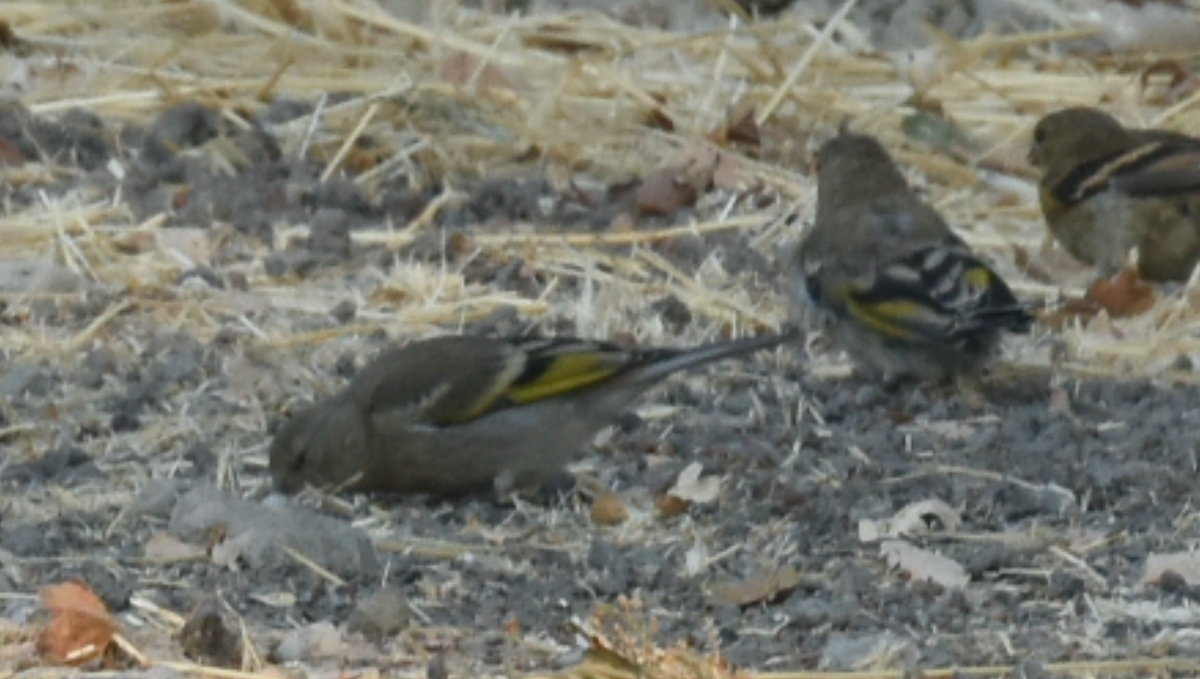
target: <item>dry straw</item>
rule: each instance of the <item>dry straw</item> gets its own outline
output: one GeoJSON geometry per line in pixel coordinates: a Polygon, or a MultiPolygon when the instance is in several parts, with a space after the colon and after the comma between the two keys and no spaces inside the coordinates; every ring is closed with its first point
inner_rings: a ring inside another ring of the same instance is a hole
{"type": "MultiPolygon", "coordinates": [[[[732,19],[723,30],[688,35],[635,28],[596,14],[500,16],[439,4],[422,23],[406,22],[367,0],[296,3],[277,0],[155,2],[101,0],[94,2],[4,3],[4,15],[28,49],[6,56],[7,84],[35,114],[53,116],[79,106],[114,120],[145,124],[171,104],[190,98],[217,107],[239,125],[274,96],[315,100],[337,93],[315,114],[273,128],[287,154],[305,152],[324,162],[326,179],[340,173],[356,140],[366,137],[382,147],[380,164],[357,179],[371,194],[390,181],[424,185],[525,171],[565,180],[627,180],[694,156],[734,111],[752,107],[772,148],[756,159],[732,149],[743,183],[775,202],[740,200],[734,191],[703,202],[694,223],[627,231],[570,234],[524,224],[491,224],[470,241],[478,257],[520,255],[536,270],[571,283],[605,270],[611,293],[594,295],[586,317],[607,319],[593,331],[628,329],[647,341],[671,341],[646,313],[643,300],[673,293],[710,324],[776,326],[787,317],[771,273],[725,274],[717,251],[701,275],[685,273],[648,253],[654,242],[721,231],[741,232],[770,260],[797,237],[812,208],[813,182],[806,166],[811,145],[844,119],[883,139],[967,240],[987,254],[1024,295],[1051,300],[1079,294],[1087,273],[1049,278],[1023,266],[1049,250],[1023,155],[1029,128],[1039,115],[1060,105],[1103,103],[1123,118],[1194,130],[1200,127],[1195,94],[1174,103],[1164,98],[1166,76],[1138,77],[1159,55],[1097,59],[1070,55],[1059,46],[1095,30],[1066,24],[1044,33],[980,37],[963,43],[942,35],[924,50],[896,57],[849,50],[838,37],[856,35],[840,13],[819,28],[790,17],[748,25],[732,19]],[[974,152],[954,158],[904,136],[901,123],[918,108],[942,111],[976,142],[974,152]],[[612,265],[617,245],[633,248],[621,267],[612,265]],[[646,128],[654,120],[669,121],[670,132],[646,128]],[[779,219],[792,209],[800,219],[779,219]]],[[[115,245],[133,229],[157,230],[157,224],[133,225],[119,195],[95,196],[81,190],[53,196],[3,216],[0,257],[37,257],[51,253],[88,280],[157,298],[154,303],[127,302],[120,314],[165,314],[203,336],[219,330],[214,318],[243,309],[275,307],[288,314],[258,314],[250,324],[268,342],[288,344],[321,338],[292,334],[294,314],[322,314],[347,295],[362,303],[362,320],[397,335],[426,334],[511,306],[533,321],[578,316],[579,285],[554,285],[537,301],[467,282],[450,267],[404,262],[354,291],[337,290],[332,274],[280,283],[254,264],[238,264],[251,284],[248,292],[160,299],[186,262],[162,248],[131,255],[115,245]],[[395,294],[372,295],[372,285],[395,294]]],[[[1067,347],[1065,368],[1087,374],[1162,373],[1198,347],[1190,289],[1165,295],[1151,312],[1136,319],[1069,324],[1052,343],[1067,347]]],[[[451,190],[411,223],[356,231],[355,240],[396,249],[430,232],[439,212],[463,197],[451,190]]],[[[98,330],[45,329],[6,333],[3,344],[24,351],[74,350],[98,330]]],[[[62,167],[32,165],[5,172],[10,185],[37,186],[70,173],[62,167]]],[[[1016,361],[1045,365],[1044,341],[1019,346],[1016,361]]]]}
{"type": "MultiPolygon", "coordinates": [[[[1066,23],[1046,32],[959,41],[943,36],[918,53],[895,57],[846,49],[853,28],[834,19],[819,27],[791,17],[690,35],[631,27],[595,13],[500,17],[440,3],[423,24],[401,20],[370,0],[89,0],[0,2],[0,12],[24,45],[0,56],[0,84],[35,114],[51,117],[82,107],[110,120],[143,125],[180,100],[196,99],[240,126],[276,96],[322,102],[316,113],[272,128],[286,154],[308,153],[332,179],[344,171],[356,140],[371,138],[382,162],[355,179],[372,196],[390,181],[444,190],[412,221],[354,231],[354,240],[399,252],[395,266],[272,279],[262,267],[267,245],[218,226],[206,235],[210,242],[246,254],[213,265],[246,278],[246,289],[215,290],[178,284],[178,274],[205,256],[167,233],[165,215],[136,223],[121,196],[49,189],[74,171],[49,163],[2,169],[7,186],[40,194],[29,206],[0,216],[0,260],[49,261],[101,290],[121,290],[81,324],[6,323],[0,348],[30,356],[73,356],[100,340],[141,346],[152,329],[183,329],[206,341],[232,326],[259,347],[293,352],[300,344],[331,356],[379,328],[399,338],[444,331],[510,306],[532,323],[574,319],[581,332],[598,335],[631,332],[647,342],[684,343],[721,330],[779,326],[788,315],[773,270],[732,273],[718,250],[690,272],[652,248],[659,243],[738,233],[770,262],[795,239],[811,216],[815,187],[809,167],[810,146],[845,120],[884,139],[932,202],[1025,296],[1046,301],[1080,294],[1089,272],[1071,268],[1048,248],[1025,151],[1030,127],[1041,114],[1063,105],[1101,103],[1124,119],[1200,133],[1200,92],[1173,101],[1166,95],[1168,76],[1140,74],[1166,54],[1088,59],[1061,48],[1095,29],[1066,23]],[[571,181],[601,183],[638,177],[695,157],[729,116],[752,107],[766,142],[759,154],[727,150],[739,163],[741,192],[723,189],[703,198],[694,218],[664,225],[583,232],[519,223],[476,225],[465,245],[477,261],[522,259],[549,282],[536,299],[469,280],[454,264],[406,260],[403,246],[437,234],[435,224],[473,178],[534,172],[566,189],[571,181]],[[976,143],[956,158],[905,136],[902,125],[917,109],[942,111],[976,143]],[[697,318],[692,337],[674,338],[645,301],[671,294],[683,301],[697,318]],[[310,323],[347,298],[360,308],[350,325],[310,323]]],[[[1087,375],[1157,374],[1192,379],[1174,366],[1179,355],[1200,352],[1194,286],[1164,291],[1153,310],[1134,319],[1082,321],[1015,346],[1014,361],[1039,367],[1064,354],[1060,369],[1087,375]]],[[[1174,660],[1048,665],[1050,671],[1081,676],[1171,672],[1174,660]]],[[[163,446],[198,427],[186,412],[141,431],[140,447],[163,446]]],[[[262,439],[262,405],[230,418],[229,426],[262,439]]],[[[178,672],[229,678],[260,675],[175,663],[178,672]]],[[[306,232],[306,224],[276,224],[278,245],[306,232]]],[[[37,301],[27,294],[3,293],[11,314],[37,301]]],[[[999,675],[1006,667],[954,669],[963,674],[999,675]]],[[[9,427],[0,436],[28,433],[9,427]]]]}

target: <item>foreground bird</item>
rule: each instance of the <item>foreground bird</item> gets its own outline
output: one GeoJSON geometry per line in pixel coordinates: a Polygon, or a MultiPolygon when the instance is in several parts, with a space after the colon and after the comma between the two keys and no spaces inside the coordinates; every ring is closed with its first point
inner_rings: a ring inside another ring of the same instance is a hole
{"type": "Polygon", "coordinates": [[[1026,332],[1032,319],[1026,307],[1017,301],[1007,284],[967,248],[934,209],[914,195],[883,146],[875,138],[843,131],[819,150],[817,213],[814,226],[795,251],[792,295],[829,322],[834,336],[863,373],[891,384],[907,379],[941,381],[978,371],[994,353],[1003,330],[1026,332]]]}
{"type": "Polygon", "coordinates": [[[1078,107],[1060,110],[1041,119],[1036,126],[1029,160],[1044,170],[1039,192],[1042,209],[1049,229],[1068,252],[1085,263],[1097,266],[1105,276],[1113,273],[1124,265],[1132,248],[1138,247],[1138,269],[1143,278],[1158,281],[1186,281],[1200,257],[1200,140],[1164,130],[1129,130],[1104,112],[1092,108],[1078,107]]]}
{"type": "Polygon", "coordinates": [[[270,451],[270,468],[278,487],[290,493],[308,483],[316,486],[371,491],[457,495],[493,489],[501,498],[518,489],[532,489],[560,475],[586,442],[627,407],[634,398],[672,373],[691,367],[772,347],[790,340],[790,335],[774,335],[684,349],[625,349],[611,344],[575,339],[498,339],[469,336],[448,336],[420,341],[386,352],[363,369],[341,393],[293,417],[276,435],[270,451]]]}

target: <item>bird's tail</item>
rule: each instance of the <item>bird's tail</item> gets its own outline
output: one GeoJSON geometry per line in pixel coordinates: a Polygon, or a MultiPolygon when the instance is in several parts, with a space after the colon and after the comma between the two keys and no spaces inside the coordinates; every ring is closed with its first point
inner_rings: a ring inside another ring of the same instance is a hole
{"type": "Polygon", "coordinates": [[[1029,306],[1024,304],[1017,303],[1009,305],[991,308],[983,310],[976,314],[976,318],[980,321],[981,325],[986,325],[990,327],[999,327],[1014,333],[1024,333],[1029,331],[1034,319],[1029,306]]]}
{"type": "Polygon", "coordinates": [[[708,363],[774,347],[792,341],[797,341],[800,335],[796,330],[787,332],[723,342],[714,343],[690,349],[647,349],[638,352],[631,364],[631,369],[627,374],[630,378],[648,383],[654,382],[676,372],[708,363]]]}

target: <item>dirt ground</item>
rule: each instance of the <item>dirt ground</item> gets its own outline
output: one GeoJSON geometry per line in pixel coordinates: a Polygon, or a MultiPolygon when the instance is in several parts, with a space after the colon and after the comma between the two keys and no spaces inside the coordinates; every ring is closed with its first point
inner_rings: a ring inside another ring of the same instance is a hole
{"type": "MultiPolygon", "coordinates": [[[[130,115],[83,103],[61,109],[16,97],[0,109],[4,248],[0,273],[0,679],[44,675],[30,635],[45,621],[37,594],[48,585],[81,578],[101,597],[132,647],[161,667],[135,671],[127,649],[113,662],[131,673],[202,673],[218,666],[305,676],[488,676],[567,670],[582,662],[592,613],[633,599],[647,640],[664,648],[680,640],[748,670],[902,670],[998,665],[993,674],[1155,674],[1200,657],[1199,569],[1188,553],[1197,537],[1197,432],[1200,406],[1184,322],[1191,289],[1160,289],[1154,310],[1130,321],[1086,317],[1014,339],[981,385],[886,388],[860,379],[825,337],[680,376],[644,397],[582,454],[565,483],[508,506],[487,498],[273,495],[265,457],[271,434],[300,405],[333,393],[378,351],[398,341],[449,332],[570,334],[676,346],[788,325],[781,260],[813,213],[807,138],[838,119],[803,128],[764,124],[753,143],[728,130],[722,139],[755,174],[750,188],[723,185],[719,174],[681,199],[676,193],[696,164],[670,164],[672,125],[650,114],[622,131],[621,145],[645,144],[644,166],[553,159],[571,144],[521,145],[506,136],[503,98],[468,100],[455,90],[463,77],[443,69],[438,86],[383,101],[378,120],[408,116],[386,136],[374,127],[341,148],[361,109],[333,135],[309,127],[359,94],[281,88],[252,111],[185,96],[130,115]],[[487,157],[471,173],[465,149],[487,157]],[[1145,348],[1159,330],[1174,343],[1145,348]],[[646,189],[666,176],[670,190],[646,189]]],[[[1023,296],[1070,289],[1086,274],[1043,247],[1037,212],[1023,203],[1005,231],[1012,196],[992,184],[975,188],[1003,197],[969,205],[943,165],[934,165],[924,190],[957,213],[1003,215],[971,232],[1023,296]]],[[[3,45],[11,63],[69,59],[32,15],[3,45]]],[[[851,15],[881,45],[911,40],[877,16],[890,2],[851,15]]],[[[980,19],[944,12],[942,26],[963,39],[978,34],[980,19]]],[[[657,38],[724,24],[679,25],[659,15],[657,38]]],[[[516,78],[469,62],[475,78],[516,78]]],[[[891,119],[869,123],[903,139],[891,119]]]]}

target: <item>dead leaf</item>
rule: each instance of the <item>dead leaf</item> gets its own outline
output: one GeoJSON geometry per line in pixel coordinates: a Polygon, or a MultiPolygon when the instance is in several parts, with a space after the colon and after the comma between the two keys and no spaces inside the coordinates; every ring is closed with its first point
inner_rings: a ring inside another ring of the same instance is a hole
{"type": "Polygon", "coordinates": [[[592,520],[599,525],[619,525],[629,519],[629,513],[623,502],[615,493],[605,492],[596,497],[591,509],[592,520]]]}
{"type": "Polygon", "coordinates": [[[1142,581],[1145,584],[1157,584],[1165,572],[1173,572],[1183,578],[1186,583],[1191,586],[1200,585],[1200,553],[1190,552],[1178,552],[1166,554],[1150,554],[1147,559],[1142,581]]]}
{"type": "Polygon", "coordinates": [[[635,191],[635,204],[640,213],[650,216],[666,216],[695,203],[698,197],[697,190],[683,179],[681,169],[677,167],[658,171],[645,176],[635,191]]]}
{"type": "Polygon", "coordinates": [[[719,497],[721,482],[720,477],[714,475],[702,476],[703,466],[700,462],[693,462],[682,470],[674,486],[666,493],[692,504],[705,504],[715,501],[719,497]]]}
{"type": "Polygon", "coordinates": [[[944,501],[934,498],[911,503],[902,508],[890,519],[877,521],[873,520],[862,520],[859,524],[859,540],[865,542],[872,542],[886,538],[894,538],[910,535],[929,534],[931,519],[935,519],[941,524],[942,530],[949,532],[956,531],[961,523],[960,513],[944,501]]]}
{"type": "Polygon", "coordinates": [[[796,569],[790,565],[776,570],[760,569],[744,579],[727,581],[712,586],[712,597],[718,601],[729,605],[744,606],[761,602],[770,602],[794,589],[800,581],[800,575],[796,569]]]}
{"type": "Polygon", "coordinates": [[[961,564],[949,558],[901,540],[886,540],[881,545],[880,549],[890,568],[905,572],[911,580],[932,582],[948,589],[965,587],[971,579],[961,564]]]}
{"type": "Polygon", "coordinates": [[[1140,315],[1152,308],[1155,302],[1154,286],[1140,279],[1137,271],[1131,268],[1124,268],[1112,278],[1097,280],[1089,287],[1085,298],[1097,304],[1113,317],[1124,317],[1140,315]]]}
{"type": "Polygon", "coordinates": [[[677,516],[685,512],[689,506],[688,502],[678,497],[671,495],[662,495],[656,501],[656,508],[661,519],[668,519],[677,516]]]}
{"type": "Polygon", "coordinates": [[[174,563],[201,559],[206,556],[206,550],[202,547],[183,542],[166,533],[160,532],[152,535],[146,542],[143,548],[143,555],[146,559],[159,564],[174,563]]]}
{"type": "Polygon", "coordinates": [[[715,188],[729,191],[738,192],[746,190],[748,182],[741,163],[732,154],[721,153],[717,165],[713,173],[712,182],[715,188]]]}
{"type": "Polygon", "coordinates": [[[648,174],[640,181],[634,192],[634,204],[639,213],[649,216],[667,216],[685,207],[692,206],[702,194],[713,186],[713,178],[721,156],[710,149],[698,149],[690,159],[683,163],[648,174]]]}
{"type": "Polygon", "coordinates": [[[761,132],[756,119],[756,109],[753,105],[734,112],[726,122],[709,134],[709,139],[716,144],[723,146],[732,143],[743,144],[758,147],[761,142],[761,132]]]}
{"type": "Polygon", "coordinates": [[[112,642],[117,629],[104,604],[85,582],[77,580],[46,587],[41,592],[42,605],[50,612],[51,618],[38,637],[37,644],[38,652],[48,661],[58,664],[78,665],[104,655],[112,642]]]}
{"type": "Polygon", "coordinates": [[[174,227],[157,231],[157,242],[159,247],[183,257],[187,259],[190,265],[207,266],[211,264],[212,247],[209,238],[209,230],[196,227],[174,227]]]}
{"type": "Polygon", "coordinates": [[[614,679],[629,677],[660,677],[664,679],[682,679],[692,677],[705,677],[711,679],[750,679],[750,674],[743,670],[735,670],[719,653],[699,654],[691,644],[680,641],[675,646],[663,649],[646,642],[646,633],[654,629],[646,620],[642,602],[620,596],[615,605],[602,607],[594,615],[588,631],[592,644],[582,664],[554,675],[560,679],[590,677],[610,677],[614,679]]]}

